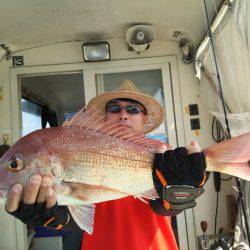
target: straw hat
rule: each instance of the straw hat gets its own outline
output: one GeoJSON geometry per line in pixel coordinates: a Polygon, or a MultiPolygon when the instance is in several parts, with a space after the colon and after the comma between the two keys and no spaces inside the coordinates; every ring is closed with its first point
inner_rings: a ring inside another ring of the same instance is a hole
{"type": "Polygon", "coordinates": [[[105,115],[105,110],[106,104],[113,99],[126,98],[135,100],[141,103],[145,107],[147,112],[148,120],[147,124],[145,124],[144,133],[148,133],[152,131],[160,126],[163,120],[164,114],[164,110],[160,103],[150,96],[141,92],[131,81],[125,80],[122,84],[118,89],[114,91],[108,92],[98,95],[91,100],[90,101],[87,106],[87,109],[94,108],[99,109],[104,111],[99,115],[105,115]]]}

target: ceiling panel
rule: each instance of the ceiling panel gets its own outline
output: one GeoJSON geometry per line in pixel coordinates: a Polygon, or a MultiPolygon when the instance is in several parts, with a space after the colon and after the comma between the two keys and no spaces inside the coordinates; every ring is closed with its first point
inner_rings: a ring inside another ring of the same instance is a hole
{"type": "MultiPolygon", "coordinates": [[[[200,42],[205,33],[204,20],[202,5],[203,0],[157,0],[153,1],[145,0],[129,0],[125,1],[117,0],[83,0],[42,0],[10,0],[8,1],[0,0],[0,42],[19,49],[44,44],[56,42],[79,40],[84,41],[89,40],[119,38],[125,37],[126,29],[134,24],[144,23],[153,25],[156,31],[156,39],[163,40],[172,39],[173,31],[177,30],[187,33],[192,40],[196,43],[200,42]]],[[[215,7],[219,5],[220,0],[206,0],[208,7],[210,17],[214,16],[215,12],[215,7]]]]}

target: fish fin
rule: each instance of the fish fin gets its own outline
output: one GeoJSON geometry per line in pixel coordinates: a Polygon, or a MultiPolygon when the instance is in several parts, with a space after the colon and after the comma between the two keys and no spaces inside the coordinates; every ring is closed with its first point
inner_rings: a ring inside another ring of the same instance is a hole
{"type": "Polygon", "coordinates": [[[229,163],[225,164],[221,163],[217,163],[208,161],[208,169],[211,163],[212,166],[213,164],[213,170],[209,170],[223,173],[230,175],[235,176],[247,181],[250,181],[250,164],[248,163],[229,163]]]}
{"type": "Polygon", "coordinates": [[[106,115],[100,115],[101,111],[94,108],[88,109],[90,110],[85,111],[85,108],[83,108],[78,112],[69,120],[63,123],[62,127],[79,127],[112,137],[132,142],[142,146],[154,149],[160,145],[164,144],[162,141],[146,138],[144,134],[133,129],[125,125],[122,125],[113,120],[106,121],[106,115]]]}
{"type": "Polygon", "coordinates": [[[145,200],[145,198],[135,195],[134,194],[134,198],[138,199],[144,203],[148,204],[148,202],[149,201],[145,200]]]}
{"type": "Polygon", "coordinates": [[[73,120],[73,118],[75,118],[78,113],[79,115],[79,116],[85,112],[86,108],[85,106],[79,110],[74,116],[69,119],[65,120],[62,125],[62,127],[65,127],[70,126],[70,122],[74,121],[73,120]]]}
{"type": "Polygon", "coordinates": [[[250,161],[250,131],[249,133],[243,134],[241,135],[228,140],[223,141],[217,144],[211,146],[203,150],[206,156],[208,156],[212,158],[221,163],[227,162],[234,163],[239,163],[246,162],[250,161]]]}
{"type": "Polygon", "coordinates": [[[224,173],[238,177],[250,181],[250,132],[219,143],[209,147],[203,150],[207,161],[207,171],[214,171],[224,173]]]}
{"type": "Polygon", "coordinates": [[[138,194],[136,194],[132,195],[136,198],[137,198],[142,201],[147,203],[149,202],[144,199],[154,200],[158,198],[159,198],[159,196],[156,191],[155,189],[150,189],[152,190],[149,190],[145,192],[138,194]]]}
{"type": "Polygon", "coordinates": [[[99,119],[100,118],[99,113],[102,111],[100,110],[94,110],[93,108],[86,111],[86,108],[84,107],[78,111],[72,118],[66,121],[62,124],[62,127],[73,127],[75,126],[80,127],[84,127],[88,126],[91,122],[92,120],[92,123],[97,120],[96,118],[97,114],[99,119]]]}
{"type": "Polygon", "coordinates": [[[95,205],[93,204],[89,204],[87,205],[73,205],[75,206],[69,205],[68,208],[70,212],[70,213],[74,220],[81,229],[85,231],[89,234],[92,234],[93,232],[94,221],[95,205]]]}
{"type": "Polygon", "coordinates": [[[98,185],[93,185],[81,183],[73,182],[68,182],[62,181],[61,185],[57,188],[59,190],[59,194],[58,197],[61,205],[70,204],[64,203],[67,202],[71,202],[70,205],[81,205],[96,203],[101,202],[107,200],[112,200],[121,198],[131,195],[129,194],[116,189],[98,185]],[[67,192],[63,192],[60,190],[67,190],[67,192]]]}
{"type": "Polygon", "coordinates": [[[118,138],[126,136],[129,138],[135,135],[140,136],[138,135],[142,135],[140,132],[140,134],[131,128],[127,127],[129,126],[122,125],[118,123],[113,120],[106,121],[105,116],[100,116],[100,114],[101,110],[97,110],[93,108],[88,110],[86,112],[84,108],[79,111],[69,120],[63,123],[62,127],[81,127],[88,130],[92,130],[92,131],[118,138]]]}

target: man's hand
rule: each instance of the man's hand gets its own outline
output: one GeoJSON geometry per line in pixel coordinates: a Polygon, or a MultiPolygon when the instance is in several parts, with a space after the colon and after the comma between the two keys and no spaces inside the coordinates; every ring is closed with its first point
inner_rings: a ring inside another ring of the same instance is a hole
{"type": "Polygon", "coordinates": [[[66,222],[68,218],[66,211],[59,211],[59,208],[56,202],[56,193],[52,186],[52,180],[47,176],[35,175],[30,178],[28,185],[24,187],[19,184],[15,184],[9,192],[5,208],[8,213],[14,216],[19,219],[26,224],[30,225],[51,227],[54,228],[59,229],[63,226],[61,224],[66,222]]]}
{"type": "MultiPolygon", "coordinates": [[[[204,183],[205,179],[206,162],[204,154],[201,151],[197,142],[193,141],[187,148],[183,147],[179,147],[174,150],[169,146],[164,145],[157,149],[154,160],[153,173],[153,178],[155,187],[161,199],[163,199],[163,189],[169,186],[175,185],[180,186],[184,185],[189,186],[196,188],[202,187],[204,183]]],[[[176,193],[181,193],[181,189],[177,189],[176,193]]]]}
{"type": "Polygon", "coordinates": [[[35,175],[30,178],[29,182],[26,187],[23,188],[23,186],[19,184],[15,184],[9,192],[6,204],[6,211],[9,212],[13,212],[18,209],[19,205],[19,203],[21,199],[23,193],[23,203],[26,204],[42,203],[46,202],[46,208],[49,209],[55,205],[56,201],[56,197],[55,192],[53,188],[51,188],[52,183],[50,178],[47,176],[35,175]]]}

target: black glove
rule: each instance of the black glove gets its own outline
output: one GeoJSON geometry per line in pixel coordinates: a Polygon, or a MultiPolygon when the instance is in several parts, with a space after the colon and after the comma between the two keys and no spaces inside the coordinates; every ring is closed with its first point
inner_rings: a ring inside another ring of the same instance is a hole
{"type": "Polygon", "coordinates": [[[180,147],[173,150],[169,150],[164,153],[156,153],[155,155],[153,169],[153,177],[154,185],[157,191],[160,198],[164,200],[164,198],[169,197],[174,198],[170,200],[175,204],[168,204],[168,202],[165,202],[164,207],[168,209],[183,209],[195,206],[194,199],[202,193],[203,191],[202,187],[205,181],[206,177],[205,171],[206,169],[206,162],[204,154],[201,152],[195,153],[188,155],[188,150],[184,147],[180,147]],[[186,200],[182,197],[178,197],[182,199],[176,200],[174,196],[179,194],[182,195],[186,193],[190,198],[186,200]],[[167,189],[168,186],[173,186],[169,189],[167,189]],[[169,192],[167,194],[163,192],[169,192]],[[182,205],[182,201],[184,201],[182,205]]]}
{"type": "Polygon", "coordinates": [[[66,206],[61,206],[59,207],[57,203],[51,208],[49,209],[46,208],[46,202],[41,203],[25,204],[24,204],[22,200],[19,204],[19,205],[18,209],[12,212],[7,212],[23,222],[24,223],[28,225],[39,226],[47,227],[60,230],[68,221],[70,217],[69,214],[68,210],[66,206]]]}

